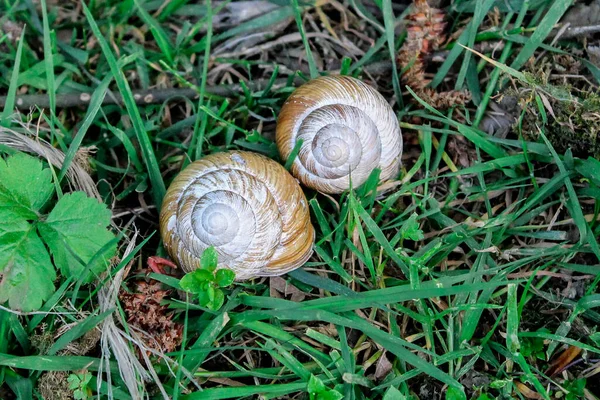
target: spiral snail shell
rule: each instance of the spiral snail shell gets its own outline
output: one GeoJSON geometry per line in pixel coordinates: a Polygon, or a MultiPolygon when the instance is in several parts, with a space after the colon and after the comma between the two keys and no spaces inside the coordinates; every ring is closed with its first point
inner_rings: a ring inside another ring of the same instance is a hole
{"type": "Polygon", "coordinates": [[[230,268],[236,273],[236,280],[243,280],[255,277],[281,275],[303,265],[311,255],[315,235],[310,216],[306,199],[297,181],[279,163],[258,154],[242,151],[232,151],[208,155],[185,168],[173,181],[166,193],[160,215],[160,231],[165,246],[170,255],[182,269],[189,272],[199,267],[199,260],[204,250],[213,245],[218,253],[218,268],[230,268]]]}
{"type": "Polygon", "coordinates": [[[352,186],[357,187],[364,183],[375,168],[381,168],[380,180],[386,180],[397,174],[400,168],[402,148],[402,136],[397,119],[392,109],[380,93],[370,86],[357,79],[346,76],[328,76],[314,79],[297,88],[283,105],[277,121],[276,136],[277,147],[285,161],[289,158],[298,140],[303,140],[298,155],[294,161],[291,170],[292,174],[306,186],[325,193],[340,193],[352,186]]]}

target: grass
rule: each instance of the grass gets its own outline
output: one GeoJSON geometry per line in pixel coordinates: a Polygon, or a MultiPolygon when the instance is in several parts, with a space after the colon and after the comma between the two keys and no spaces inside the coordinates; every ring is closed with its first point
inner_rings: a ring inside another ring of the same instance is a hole
{"type": "Polygon", "coordinates": [[[136,0],[55,4],[55,1],[0,3],[0,90],[3,128],[42,138],[66,154],[56,191],[70,191],[66,171],[89,154],[88,168],[123,237],[141,236],[129,254],[125,238],[115,268],[93,285],[83,285],[73,277],[59,277],[56,292],[37,314],[24,315],[0,308],[0,398],[39,398],[48,393],[68,399],[67,376],[83,371],[92,372],[90,394],[99,398],[133,399],[126,380],[151,372],[139,390],[154,398],[196,399],[261,398],[330,398],[313,394],[316,377],[328,391],[345,399],[557,399],[598,398],[600,246],[600,162],[592,155],[565,148],[555,138],[556,120],[573,122],[562,126],[598,126],[593,92],[598,90],[598,75],[585,50],[599,38],[555,38],[561,19],[570,9],[572,1],[456,1],[446,8],[448,39],[427,66],[427,76],[436,92],[469,89],[474,101],[443,110],[405,84],[396,55],[408,38],[404,23],[411,11],[405,2],[378,1],[318,2],[309,1],[237,2],[146,1],[136,0]],[[165,254],[158,235],[158,213],[167,186],[182,168],[205,155],[234,148],[262,153],[289,167],[291,162],[280,158],[274,142],[276,119],[282,104],[298,84],[316,76],[339,72],[358,77],[377,87],[397,112],[404,138],[403,166],[396,179],[378,188],[378,170],[358,189],[330,197],[305,189],[316,234],[315,253],[304,267],[279,278],[242,281],[227,289],[224,307],[215,312],[177,293],[179,275],[148,274],[147,258],[165,254]],[[131,320],[125,294],[138,291],[140,281],[167,291],[161,303],[181,329],[182,344],[168,350],[138,345],[143,332],[131,320]],[[110,363],[105,366],[98,332],[108,319],[120,317],[128,351],[141,363],[124,380],[124,363],[111,349],[110,363]],[[137,105],[134,93],[142,88],[158,92],[170,87],[195,88],[196,98],[173,97],[159,104],[137,105]],[[30,109],[13,116],[20,95],[48,93],[50,110],[30,109]],[[121,299],[106,311],[100,309],[97,293],[117,281],[121,299]],[[512,118],[506,137],[489,135],[484,123],[499,115],[512,118]],[[82,92],[92,97],[80,107],[56,107],[61,95],[82,92]],[[566,105],[587,108],[589,120],[577,121],[566,105]],[[495,108],[503,98],[516,98],[516,111],[495,108]],[[119,105],[103,105],[104,97],[122,96],[119,105]],[[221,85],[229,90],[215,95],[221,85]]]}

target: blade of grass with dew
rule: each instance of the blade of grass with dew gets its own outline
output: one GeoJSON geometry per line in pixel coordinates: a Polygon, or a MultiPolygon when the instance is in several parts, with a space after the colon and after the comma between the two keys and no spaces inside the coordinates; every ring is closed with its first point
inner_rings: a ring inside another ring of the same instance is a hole
{"type": "Polygon", "coordinates": [[[571,5],[574,2],[571,0],[561,0],[551,2],[547,12],[544,17],[540,22],[529,39],[525,44],[517,56],[511,64],[511,68],[516,69],[520,69],[534,53],[543,41],[547,37],[563,15],[571,5]]]}
{"type": "Polygon", "coordinates": [[[292,0],[292,5],[297,26],[302,39],[305,50],[311,78],[314,79],[319,76],[319,72],[311,50],[309,41],[308,41],[302,20],[302,11],[299,5],[298,0],[292,0]]]}
{"type": "Polygon", "coordinates": [[[152,194],[157,209],[160,209],[166,189],[152,145],[145,128],[130,87],[122,71],[118,68],[116,59],[110,47],[103,36],[90,11],[85,3],[82,3],[84,13],[92,31],[96,37],[104,55],[109,65],[123,99],[141,148],[144,161],[145,162],[152,187],[152,194]]]}
{"type": "Polygon", "coordinates": [[[8,127],[11,123],[10,118],[13,113],[17,88],[17,83],[18,79],[21,60],[24,39],[26,28],[24,27],[20,37],[15,58],[14,64],[4,108],[0,117],[0,126],[4,127],[8,127]]]}

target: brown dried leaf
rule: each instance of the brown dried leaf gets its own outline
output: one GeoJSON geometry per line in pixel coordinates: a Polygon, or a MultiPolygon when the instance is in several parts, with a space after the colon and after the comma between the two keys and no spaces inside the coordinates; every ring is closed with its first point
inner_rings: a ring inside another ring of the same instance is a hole
{"type": "Polygon", "coordinates": [[[519,381],[515,381],[515,385],[520,393],[524,396],[529,399],[533,399],[537,400],[539,399],[543,399],[543,396],[536,392],[532,390],[527,386],[519,381]]]}
{"type": "Polygon", "coordinates": [[[387,375],[392,369],[392,365],[391,363],[386,356],[386,355],[385,351],[378,360],[376,365],[375,378],[379,380],[385,378],[387,375]]]}
{"type": "Polygon", "coordinates": [[[553,376],[560,372],[572,361],[581,353],[582,349],[578,347],[571,345],[556,358],[550,365],[546,372],[546,375],[553,376]]]}
{"type": "Polygon", "coordinates": [[[289,283],[284,279],[280,277],[271,277],[270,282],[270,293],[271,297],[282,298],[281,293],[284,297],[291,296],[289,300],[298,302],[304,300],[305,296],[304,292],[303,292],[293,285],[289,283]]]}

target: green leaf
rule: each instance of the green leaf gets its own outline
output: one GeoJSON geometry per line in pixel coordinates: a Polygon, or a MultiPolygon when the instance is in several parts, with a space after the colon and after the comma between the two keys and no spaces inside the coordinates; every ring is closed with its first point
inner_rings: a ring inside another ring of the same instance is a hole
{"type": "Polygon", "coordinates": [[[208,292],[208,288],[212,288],[210,282],[205,282],[201,284],[200,292],[199,290],[198,295],[198,299],[200,306],[201,306],[205,307],[211,303],[211,298],[208,292]]]}
{"type": "Polygon", "coordinates": [[[382,400],[405,400],[406,398],[399,390],[392,386],[386,391],[384,395],[382,400]]]}
{"type": "Polygon", "coordinates": [[[326,387],[321,380],[316,377],[316,376],[311,374],[311,376],[308,383],[308,391],[311,398],[311,399],[319,393],[320,393],[326,390],[326,387]]]}
{"type": "MultiPolygon", "coordinates": [[[[104,269],[116,250],[116,244],[106,249],[100,256],[94,257],[99,250],[116,237],[106,228],[110,223],[111,214],[104,204],[100,203],[96,200],[88,197],[82,192],[75,192],[63,196],[49,215],[46,221],[39,224],[38,228],[42,237],[49,247],[56,265],[65,276],[79,276],[91,261],[90,272],[98,273],[104,269]]],[[[94,275],[89,274],[83,278],[87,281],[94,275]]]]}
{"type": "Polygon", "coordinates": [[[69,389],[74,390],[79,388],[81,381],[78,375],[76,374],[72,374],[67,378],[67,382],[69,383],[69,389]]]}
{"type": "Polygon", "coordinates": [[[40,308],[43,301],[47,300],[55,290],[53,282],[56,277],[50,258],[44,245],[36,233],[35,228],[19,216],[14,214],[4,216],[0,225],[0,272],[3,276],[0,280],[0,303],[8,302],[11,309],[26,311],[32,311],[40,308]]]}
{"type": "Polygon", "coordinates": [[[219,310],[222,306],[225,298],[224,293],[221,289],[217,288],[215,289],[214,290],[214,298],[210,304],[209,305],[210,309],[215,311],[219,310]]]}
{"type": "Polygon", "coordinates": [[[449,400],[466,400],[467,398],[465,392],[455,387],[449,387],[446,393],[446,399],[449,400]]]}
{"type": "Polygon", "coordinates": [[[343,398],[343,395],[339,392],[332,389],[328,389],[322,381],[314,375],[311,374],[311,376],[309,380],[307,390],[308,388],[309,398],[312,400],[339,400],[343,398]]]}
{"type": "Polygon", "coordinates": [[[215,248],[212,246],[206,249],[201,256],[200,267],[207,270],[212,272],[216,269],[218,261],[218,255],[215,248]]]}
{"type": "Polygon", "coordinates": [[[215,298],[215,289],[213,285],[211,284],[209,284],[206,290],[206,293],[208,297],[210,302],[213,302],[215,298]]]}
{"type": "Polygon", "coordinates": [[[564,1],[551,2],[548,11],[537,27],[535,29],[532,35],[528,40],[510,66],[515,69],[520,69],[535,52],[535,51],[549,35],[556,24],[571,5],[574,2],[571,0],[562,0],[564,1]]]}
{"type": "Polygon", "coordinates": [[[8,90],[4,107],[0,116],[0,125],[6,127],[10,126],[10,117],[13,113],[18,85],[18,80],[23,46],[26,29],[23,28],[19,41],[15,57],[8,90]]]}
{"type": "Polygon", "coordinates": [[[418,215],[414,212],[404,223],[401,229],[401,234],[402,238],[411,240],[416,241],[423,240],[424,236],[423,231],[419,228],[419,224],[417,221],[418,215]]]}
{"type": "Polygon", "coordinates": [[[82,4],[83,12],[100,47],[122,96],[124,104],[130,119],[139,144],[152,186],[152,192],[156,207],[160,209],[164,195],[166,190],[152,143],[146,129],[129,84],[115,57],[109,44],[102,34],[90,11],[84,1],[82,4]]]}
{"type": "Polygon", "coordinates": [[[213,275],[209,271],[201,269],[194,270],[195,271],[188,273],[181,279],[179,284],[182,289],[188,292],[196,294],[201,292],[203,289],[202,285],[204,282],[208,282],[213,279],[213,275]]]}
{"type": "Polygon", "coordinates": [[[167,34],[164,30],[154,18],[140,5],[139,1],[135,0],[135,4],[141,17],[145,24],[149,27],[152,34],[156,42],[162,53],[166,58],[169,64],[173,64],[173,48],[171,43],[167,34]]]}
{"type": "Polygon", "coordinates": [[[235,278],[235,272],[229,269],[224,268],[218,270],[215,275],[216,279],[216,283],[217,283],[219,287],[225,287],[229,286],[234,282],[235,278]]]}
{"type": "Polygon", "coordinates": [[[36,220],[40,209],[46,203],[53,193],[52,175],[50,169],[44,167],[41,161],[31,156],[22,153],[18,153],[4,160],[0,158],[0,220],[3,220],[6,212],[14,213],[26,219],[36,220]]]}

